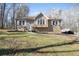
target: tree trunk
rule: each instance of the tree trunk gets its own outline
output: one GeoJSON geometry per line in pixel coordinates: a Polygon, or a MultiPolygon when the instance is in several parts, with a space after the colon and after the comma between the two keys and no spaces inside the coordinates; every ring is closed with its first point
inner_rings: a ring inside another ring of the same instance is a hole
{"type": "Polygon", "coordinates": [[[4,20],[5,10],[6,4],[4,3],[5,4],[1,4],[1,15],[2,25],[1,27],[3,30],[4,26],[4,20]]]}
{"type": "Polygon", "coordinates": [[[15,18],[15,5],[17,4],[13,3],[13,13],[12,22],[12,26],[15,30],[15,21],[16,23],[15,18]]]}

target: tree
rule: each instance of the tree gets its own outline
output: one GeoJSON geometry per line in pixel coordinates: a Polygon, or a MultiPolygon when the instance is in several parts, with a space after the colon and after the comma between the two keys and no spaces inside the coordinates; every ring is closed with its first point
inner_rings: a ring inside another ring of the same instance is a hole
{"type": "Polygon", "coordinates": [[[78,26],[79,28],[78,22],[79,24],[78,20],[79,16],[78,11],[79,13],[78,8],[74,9],[76,8],[71,8],[68,10],[63,11],[62,16],[63,21],[62,22],[62,28],[68,28],[72,30],[73,31],[78,32],[79,30],[79,29],[78,26]]]}
{"type": "Polygon", "coordinates": [[[11,9],[12,9],[12,5],[10,4],[6,4],[5,15],[4,20],[5,18],[4,23],[4,27],[7,28],[8,28],[9,22],[8,24],[9,20],[8,22],[8,17],[11,17],[9,16],[8,16],[11,9]],[[7,9],[7,7],[8,7],[8,8],[7,9]]]}
{"type": "Polygon", "coordinates": [[[13,27],[15,28],[15,16],[16,8],[15,10],[16,4],[14,3],[12,4],[13,10],[12,22],[13,27]]]}
{"type": "Polygon", "coordinates": [[[21,5],[16,12],[16,18],[20,18],[27,17],[29,12],[29,9],[27,5],[21,5]]]}
{"type": "Polygon", "coordinates": [[[3,30],[4,26],[4,20],[5,10],[6,4],[5,3],[1,3],[0,6],[1,11],[0,12],[1,22],[2,20],[1,24],[2,22],[1,27],[3,30]]]}

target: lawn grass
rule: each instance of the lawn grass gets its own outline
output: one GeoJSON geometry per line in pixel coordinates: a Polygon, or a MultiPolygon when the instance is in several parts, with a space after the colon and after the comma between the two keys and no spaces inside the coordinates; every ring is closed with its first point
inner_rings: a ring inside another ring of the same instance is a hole
{"type": "Polygon", "coordinates": [[[75,55],[79,55],[79,46],[78,48],[79,44],[74,43],[76,44],[66,44],[66,45],[62,43],[70,42],[74,40],[76,38],[74,37],[63,35],[49,34],[42,34],[30,32],[0,32],[0,55],[19,55],[23,56],[21,55],[28,56],[36,56],[34,55],[40,56],[38,55],[43,56],[41,55],[50,56],[62,56],[73,55],[71,56],[75,55]]]}

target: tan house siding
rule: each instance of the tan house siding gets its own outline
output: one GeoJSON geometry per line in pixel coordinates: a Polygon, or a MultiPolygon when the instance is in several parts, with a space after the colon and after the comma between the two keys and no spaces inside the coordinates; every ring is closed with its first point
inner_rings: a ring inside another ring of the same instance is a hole
{"type": "Polygon", "coordinates": [[[48,27],[39,27],[35,28],[35,31],[38,32],[48,32],[48,27]]]}
{"type": "Polygon", "coordinates": [[[51,24],[51,20],[48,20],[48,30],[49,32],[53,32],[53,26],[51,24]]]}

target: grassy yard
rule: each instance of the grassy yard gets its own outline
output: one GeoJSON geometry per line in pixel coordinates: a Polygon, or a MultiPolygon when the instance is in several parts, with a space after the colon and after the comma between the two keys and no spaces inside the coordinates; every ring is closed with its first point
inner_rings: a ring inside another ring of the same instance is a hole
{"type": "Polygon", "coordinates": [[[74,43],[74,39],[76,39],[76,37],[71,35],[65,35],[51,34],[43,34],[28,32],[3,32],[5,31],[2,32],[1,30],[0,35],[0,55],[18,55],[23,56],[21,55],[26,56],[44,56],[42,55],[47,56],[65,56],[69,55],[67,56],[74,55],[79,55],[79,44],[75,42],[74,43]]]}

